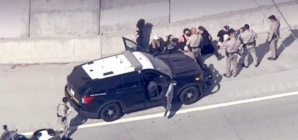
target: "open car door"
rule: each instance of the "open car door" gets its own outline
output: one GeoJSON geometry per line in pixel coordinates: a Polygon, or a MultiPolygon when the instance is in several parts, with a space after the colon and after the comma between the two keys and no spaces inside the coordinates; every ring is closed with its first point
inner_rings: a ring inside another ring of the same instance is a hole
{"type": "Polygon", "coordinates": [[[165,106],[166,110],[164,116],[167,116],[167,114],[170,110],[172,105],[173,96],[174,92],[174,89],[175,83],[170,83],[169,87],[165,95],[166,99],[166,108],[165,106]]]}
{"type": "Polygon", "coordinates": [[[134,41],[124,37],[122,37],[124,43],[125,49],[125,50],[136,51],[147,52],[148,54],[148,51],[144,48],[140,46],[134,41]]]}

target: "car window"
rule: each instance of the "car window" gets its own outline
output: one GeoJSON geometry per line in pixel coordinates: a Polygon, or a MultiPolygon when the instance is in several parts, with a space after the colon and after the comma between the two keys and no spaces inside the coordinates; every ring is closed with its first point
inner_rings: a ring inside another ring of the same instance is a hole
{"type": "Polygon", "coordinates": [[[122,82],[123,88],[129,88],[139,86],[140,83],[139,80],[138,74],[134,74],[130,75],[124,76],[122,78],[122,82]]]}
{"type": "Polygon", "coordinates": [[[129,40],[125,40],[125,42],[126,46],[135,50],[137,50],[137,44],[129,40]]]}
{"type": "Polygon", "coordinates": [[[122,37],[124,42],[125,48],[126,50],[135,51],[147,52],[149,51],[145,51],[147,50],[143,48],[136,43],[136,42],[124,37],[122,37]]]}
{"type": "Polygon", "coordinates": [[[122,84],[121,77],[110,77],[112,78],[108,78],[103,80],[93,81],[92,85],[92,89],[91,94],[99,93],[103,93],[119,89],[122,89],[123,88],[122,84]]]}

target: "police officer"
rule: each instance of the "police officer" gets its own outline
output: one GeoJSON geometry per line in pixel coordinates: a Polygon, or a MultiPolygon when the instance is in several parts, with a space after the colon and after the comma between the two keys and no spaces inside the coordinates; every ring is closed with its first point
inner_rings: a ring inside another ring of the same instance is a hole
{"type": "Polygon", "coordinates": [[[240,33],[243,33],[245,30],[245,28],[243,27],[240,28],[240,33]]]}
{"type": "Polygon", "coordinates": [[[67,106],[68,98],[64,97],[63,96],[62,101],[63,103],[58,104],[57,109],[57,123],[58,133],[60,129],[63,128],[63,137],[65,138],[67,137],[68,129],[67,117],[70,115],[71,111],[71,109],[67,106]]]}
{"type": "Polygon", "coordinates": [[[270,49],[272,54],[271,57],[268,57],[268,60],[276,60],[278,56],[277,55],[277,45],[279,37],[280,31],[280,21],[273,15],[272,15],[267,18],[271,21],[270,30],[268,34],[268,38],[267,41],[270,45],[270,49]]]}
{"type": "Polygon", "coordinates": [[[251,54],[253,59],[253,64],[254,62],[255,67],[258,67],[259,63],[258,62],[256,53],[255,44],[257,38],[257,34],[252,30],[250,30],[250,26],[247,24],[245,24],[244,27],[244,32],[241,33],[241,38],[243,42],[244,56],[244,63],[242,65],[243,67],[248,68],[248,58],[249,54],[251,54]]]}
{"type": "Polygon", "coordinates": [[[136,25],[137,29],[136,33],[137,31],[136,41],[139,46],[143,47],[143,29],[145,25],[145,20],[143,19],[139,19],[136,25]]]}
{"type": "Polygon", "coordinates": [[[186,46],[188,46],[189,47],[191,52],[194,54],[195,58],[198,58],[200,56],[201,52],[200,45],[202,41],[202,37],[199,33],[198,35],[197,32],[196,28],[192,28],[191,31],[191,35],[188,40],[187,39],[186,46]]]}
{"type": "Polygon", "coordinates": [[[3,125],[3,130],[5,131],[1,134],[0,139],[1,140],[10,140],[11,138],[10,133],[8,129],[7,125],[3,125]]]}
{"type": "Polygon", "coordinates": [[[219,38],[217,46],[220,48],[218,49],[223,48],[222,44],[224,41],[224,35],[228,35],[228,30],[229,32],[230,28],[228,25],[225,25],[222,30],[219,31],[217,35],[218,39],[219,38]]]}
{"type": "Polygon", "coordinates": [[[222,75],[228,78],[231,78],[231,72],[234,78],[235,77],[237,76],[237,62],[238,54],[237,56],[238,50],[241,44],[240,40],[236,38],[236,31],[232,29],[229,32],[229,37],[225,40],[224,41],[222,45],[225,49],[226,53],[226,73],[222,75]],[[232,72],[231,71],[231,65],[232,67],[232,72]]]}

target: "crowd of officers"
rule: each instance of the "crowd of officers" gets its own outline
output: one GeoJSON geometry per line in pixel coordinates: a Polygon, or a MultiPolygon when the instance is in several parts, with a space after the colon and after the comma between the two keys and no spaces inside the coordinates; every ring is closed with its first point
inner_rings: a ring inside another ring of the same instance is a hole
{"type": "MultiPolygon", "coordinates": [[[[252,57],[254,66],[258,68],[259,63],[256,51],[256,39],[258,39],[258,35],[250,28],[249,24],[246,24],[238,30],[235,30],[227,25],[224,26],[222,30],[219,31],[217,35],[218,39],[218,43],[214,45],[212,36],[209,33],[202,25],[197,28],[185,28],[183,31],[183,35],[179,38],[175,38],[171,35],[168,35],[166,41],[156,35],[154,35],[149,47],[145,47],[152,55],[164,54],[177,53],[183,53],[196,60],[203,55],[210,54],[214,54],[219,61],[226,56],[226,72],[222,75],[228,78],[237,76],[237,65],[238,57],[244,58],[244,62],[242,62],[241,66],[247,68],[248,68],[249,64],[248,59],[249,53],[252,57]],[[222,55],[217,51],[221,49],[225,50],[225,55],[222,55]]],[[[277,55],[277,45],[279,37],[280,27],[280,22],[273,14],[267,18],[271,21],[270,29],[268,33],[267,43],[270,45],[271,57],[268,57],[268,60],[276,60],[278,56],[277,55]]],[[[143,26],[145,25],[145,19],[140,19],[137,24],[137,28],[138,28],[136,40],[140,46],[144,47],[142,42],[144,37],[142,31],[143,26]]]]}

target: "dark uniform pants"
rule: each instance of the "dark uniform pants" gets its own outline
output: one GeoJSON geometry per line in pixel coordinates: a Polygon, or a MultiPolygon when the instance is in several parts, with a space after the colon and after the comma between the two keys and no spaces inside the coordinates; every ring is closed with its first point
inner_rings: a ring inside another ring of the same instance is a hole
{"type": "Polygon", "coordinates": [[[226,57],[226,74],[229,78],[231,76],[231,72],[233,75],[234,76],[238,75],[237,74],[237,59],[238,57],[236,53],[232,53],[234,54],[230,54],[229,57],[226,57]],[[232,73],[231,70],[231,68],[232,69],[232,73]],[[231,67],[232,65],[232,68],[231,67]]]}

